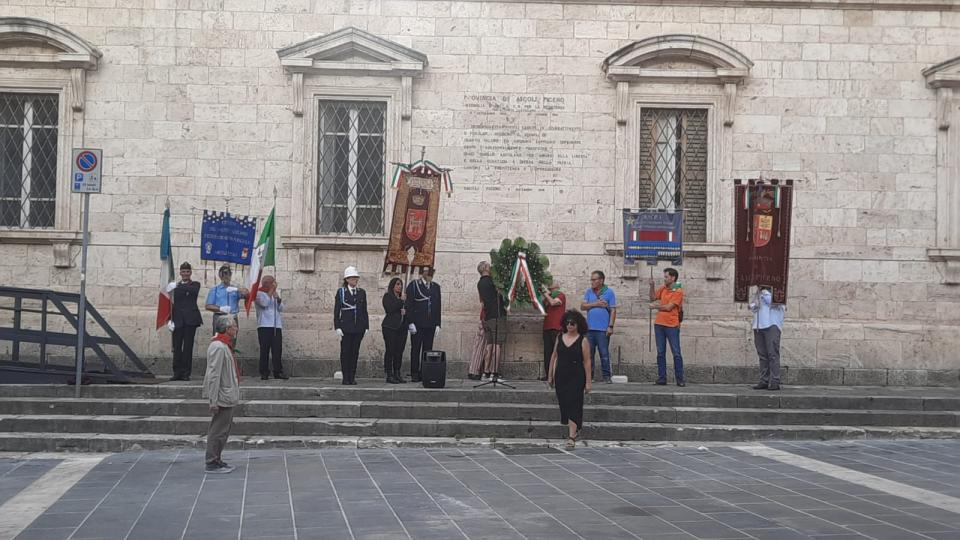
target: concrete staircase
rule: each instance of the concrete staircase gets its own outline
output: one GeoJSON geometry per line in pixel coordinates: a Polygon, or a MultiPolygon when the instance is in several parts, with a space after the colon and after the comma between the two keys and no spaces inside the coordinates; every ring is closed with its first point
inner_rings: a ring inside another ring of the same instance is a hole
{"type": "MultiPolygon", "coordinates": [[[[843,387],[788,387],[781,392],[755,391],[741,385],[690,385],[683,389],[645,384],[600,385],[586,400],[584,438],[587,444],[615,444],[642,441],[701,441],[812,440],[878,438],[960,438],[960,392],[947,388],[843,387]]],[[[364,381],[358,386],[340,386],[337,381],[298,378],[287,381],[243,380],[243,405],[236,416],[231,445],[235,447],[272,447],[428,445],[557,444],[565,434],[553,394],[542,382],[520,382],[515,389],[473,389],[473,381],[453,380],[442,390],[423,389],[417,385],[387,385],[379,381],[364,381]]],[[[74,387],[49,385],[0,385],[0,451],[115,451],[202,446],[209,419],[198,382],[149,385],[102,385],[83,387],[83,398],[74,398],[74,387]]]]}

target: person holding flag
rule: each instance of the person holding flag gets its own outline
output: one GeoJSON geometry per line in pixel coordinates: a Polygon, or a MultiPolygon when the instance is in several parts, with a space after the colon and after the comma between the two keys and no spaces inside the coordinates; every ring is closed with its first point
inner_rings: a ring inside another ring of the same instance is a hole
{"type": "Polygon", "coordinates": [[[261,279],[255,301],[258,327],[258,339],[260,348],[259,369],[262,380],[268,380],[270,373],[270,360],[272,351],[273,373],[274,378],[285,380],[290,378],[284,372],[282,364],[282,318],[283,306],[276,279],[272,276],[266,275],[261,279]]]}
{"type": "Polygon", "coordinates": [[[275,236],[274,232],[275,206],[269,214],[254,251],[251,261],[251,266],[248,279],[248,287],[244,293],[245,297],[245,307],[248,315],[250,308],[256,299],[261,286],[264,268],[268,266],[275,266],[275,236]]]}
{"type": "Polygon", "coordinates": [[[192,280],[192,267],[189,262],[183,262],[180,266],[180,281],[169,283],[166,290],[171,293],[173,298],[172,317],[167,326],[172,327],[173,357],[173,376],[170,381],[176,380],[189,381],[192,373],[192,356],[196,331],[198,327],[202,325],[202,317],[197,305],[200,289],[200,283],[192,280]]]}

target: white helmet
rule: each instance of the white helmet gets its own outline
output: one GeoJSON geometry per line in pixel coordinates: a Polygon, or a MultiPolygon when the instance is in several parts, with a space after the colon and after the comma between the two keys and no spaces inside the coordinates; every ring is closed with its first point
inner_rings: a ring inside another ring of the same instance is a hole
{"type": "Polygon", "coordinates": [[[348,266],[344,271],[344,276],[343,274],[344,279],[346,279],[352,277],[359,277],[359,273],[357,272],[356,268],[352,266],[348,266]]]}

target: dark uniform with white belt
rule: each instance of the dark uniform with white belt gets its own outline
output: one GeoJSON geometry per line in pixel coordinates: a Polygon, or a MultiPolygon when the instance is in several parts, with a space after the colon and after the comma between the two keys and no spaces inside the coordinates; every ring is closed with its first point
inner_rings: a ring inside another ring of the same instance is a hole
{"type": "Polygon", "coordinates": [[[360,346],[365,333],[369,326],[366,295],[364,290],[354,285],[349,285],[348,279],[359,277],[354,267],[348,267],[344,274],[345,281],[344,286],[338,289],[335,297],[334,324],[341,341],[340,360],[343,379],[342,384],[355,386],[357,366],[360,346]]]}
{"type": "Polygon", "coordinates": [[[411,382],[421,382],[421,362],[425,353],[433,349],[434,340],[441,325],[441,293],[440,286],[432,281],[433,269],[421,270],[421,278],[410,283],[406,289],[405,309],[411,335],[411,382]]]}

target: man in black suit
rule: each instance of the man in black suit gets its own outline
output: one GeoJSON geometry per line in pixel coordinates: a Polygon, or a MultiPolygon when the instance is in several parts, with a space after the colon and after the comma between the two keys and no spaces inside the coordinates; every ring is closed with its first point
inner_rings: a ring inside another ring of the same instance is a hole
{"type": "Polygon", "coordinates": [[[405,307],[407,319],[409,321],[408,330],[411,334],[411,382],[421,382],[421,362],[424,354],[428,351],[432,350],[435,337],[439,335],[441,324],[441,293],[440,286],[433,282],[434,268],[421,268],[420,273],[420,279],[411,282],[406,289],[405,307]]]}
{"type": "Polygon", "coordinates": [[[192,356],[195,334],[198,327],[202,325],[202,318],[197,304],[200,290],[200,283],[192,280],[192,267],[187,261],[180,265],[180,281],[168,284],[167,289],[171,294],[173,301],[171,319],[169,324],[173,324],[173,375],[170,380],[178,380],[189,381],[192,370],[192,356]]]}

